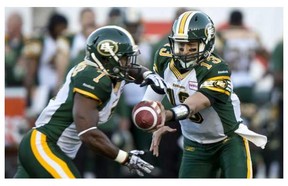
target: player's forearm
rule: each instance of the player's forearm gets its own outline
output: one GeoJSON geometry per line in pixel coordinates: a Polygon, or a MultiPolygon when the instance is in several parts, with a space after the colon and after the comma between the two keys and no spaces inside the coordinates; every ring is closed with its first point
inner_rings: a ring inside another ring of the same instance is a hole
{"type": "Polygon", "coordinates": [[[111,159],[114,160],[117,156],[119,149],[119,148],[115,146],[103,132],[98,129],[86,133],[88,134],[81,136],[81,140],[88,146],[96,153],[111,159]]]}
{"type": "Polygon", "coordinates": [[[185,104],[189,107],[190,113],[190,115],[193,115],[202,110],[210,106],[211,106],[210,100],[204,95],[202,93],[198,92],[197,92],[191,96],[190,96],[182,103],[185,104]]]}
{"type": "Polygon", "coordinates": [[[186,99],[183,103],[171,108],[172,109],[166,110],[166,121],[182,120],[185,119],[190,116],[195,114],[200,111],[210,106],[211,106],[210,100],[204,95],[202,93],[198,92],[196,92],[196,93],[186,99]]]}
{"type": "Polygon", "coordinates": [[[165,110],[166,120],[164,121],[171,121],[173,118],[173,114],[171,110],[165,110]]]}

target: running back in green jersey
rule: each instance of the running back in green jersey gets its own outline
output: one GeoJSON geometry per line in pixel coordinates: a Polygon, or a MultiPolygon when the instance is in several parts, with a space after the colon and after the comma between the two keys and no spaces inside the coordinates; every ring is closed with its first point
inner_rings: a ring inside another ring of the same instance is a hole
{"type": "Polygon", "coordinates": [[[39,116],[36,122],[36,129],[47,135],[49,139],[55,141],[59,146],[69,157],[74,158],[81,144],[72,115],[74,93],[79,93],[97,101],[99,104],[98,108],[99,112],[99,124],[105,123],[110,117],[119,100],[125,81],[118,82],[114,85],[109,77],[97,69],[94,63],[88,61],[84,61],[70,70],[66,77],[66,81],[58,93],[55,98],[51,99],[49,103],[39,116]]]}

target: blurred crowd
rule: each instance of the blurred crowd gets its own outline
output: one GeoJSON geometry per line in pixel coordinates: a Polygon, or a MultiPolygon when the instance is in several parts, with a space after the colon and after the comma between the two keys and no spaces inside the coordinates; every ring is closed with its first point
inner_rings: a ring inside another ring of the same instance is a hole
{"type": "MultiPolygon", "coordinates": [[[[85,55],[86,39],[90,33],[101,26],[97,22],[96,10],[89,8],[82,8],[78,18],[82,29],[77,33],[72,33],[68,29],[69,23],[67,17],[59,12],[52,10],[47,15],[43,14],[48,23],[43,27],[38,28],[28,37],[23,34],[23,20],[20,12],[15,12],[6,17],[5,38],[5,95],[7,99],[13,97],[15,92],[21,92],[24,110],[21,119],[16,119],[9,115],[7,110],[10,102],[6,101],[5,112],[5,177],[10,178],[15,174],[17,161],[17,146],[23,134],[34,125],[34,121],[51,98],[53,98],[64,81],[67,72],[75,65],[83,61],[85,55]]],[[[215,51],[219,53],[230,66],[232,73],[232,81],[234,85],[234,90],[239,97],[241,104],[242,116],[249,128],[268,137],[267,147],[263,150],[250,145],[253,164],[254,178],[283,178],[283,39],[277,43],[272,51],[267,50],[267,47],[262,44],[260,36],[250,26],[245,24],[246,14],[236,9],[231,11],[229,16],[222,24],[216,25],[217,38],[215,51]]],[[[141,100],[147,87],[138,88],[136,84],[131,83],[125,87],[121,102],[117,107],[114,115],[108,123],[99,127],[104,131],[119,148],[128,151],[134,149],[142,149],[147,152],[143,158],[157,167],[149,177],[156,178],[177,178],[180,163],[182,138],[179,123],[170,123],[178,132],[165,135],[160,147],[160,155],[157,159],[149,152],[151,133],[143,132],[134,126],[131,119],[131,113],[133,106],[141,100]]],[[[105,25],[113,24],[126,28],[132,35],[141,52],[138,58],[138,63],[151,69],[152,67],[154,53],[159,46],[168,43],[169,29],[167,34],[153,41],[145,36],[145,21],[140,12],[133,8],[120,8],[114,7],[109,10],[105,25]]],[[[75,160],[84,178],[125,178],[133,176],[117,163],[97,155],[83,145],[75,160]]],[[[175,18],[188,9],[184,8],[176,8],[173,16],[175,18]]],[[[163,104],[167,107],[171,106],[165,97],[163,104]]],[[[34,14],[40,13],[36,7],[34,14]]]]}

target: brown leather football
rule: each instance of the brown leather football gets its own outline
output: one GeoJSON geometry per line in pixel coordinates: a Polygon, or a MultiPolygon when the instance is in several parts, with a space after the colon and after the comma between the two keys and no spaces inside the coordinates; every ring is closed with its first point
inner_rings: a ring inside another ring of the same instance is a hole
{"type": "Polygon", "coordinates": [[[157,102],[153,101],[142,101],[137,104],[134,107],[132,111],[132,118],[134,123],[136,127],[142,130],[147,131],[154,129],[157,125],[161,124],[162,119],[161,114],[161,109],[157,102]]]}

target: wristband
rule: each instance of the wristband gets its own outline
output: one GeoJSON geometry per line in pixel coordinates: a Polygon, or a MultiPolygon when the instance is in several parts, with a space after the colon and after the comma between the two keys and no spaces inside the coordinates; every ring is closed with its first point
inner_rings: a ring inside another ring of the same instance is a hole
{"type": "Polygon", "coordinates": [[[125,163],[128,157],[128,153],[120,149],[119,150],[117,157],[113,160],[116,161],[121,164],[125,163]]]}
{"type": "Polygon", "coordinates": [[[190,109],[189,109],[188,105],[184,104],[180,104],[176,106],[169,109],[171,112],[172,110],[172,113],[173,115],[171,120],[173,121],[178,120],[182,120],[187,118],[190,113],[190,109]]]}

